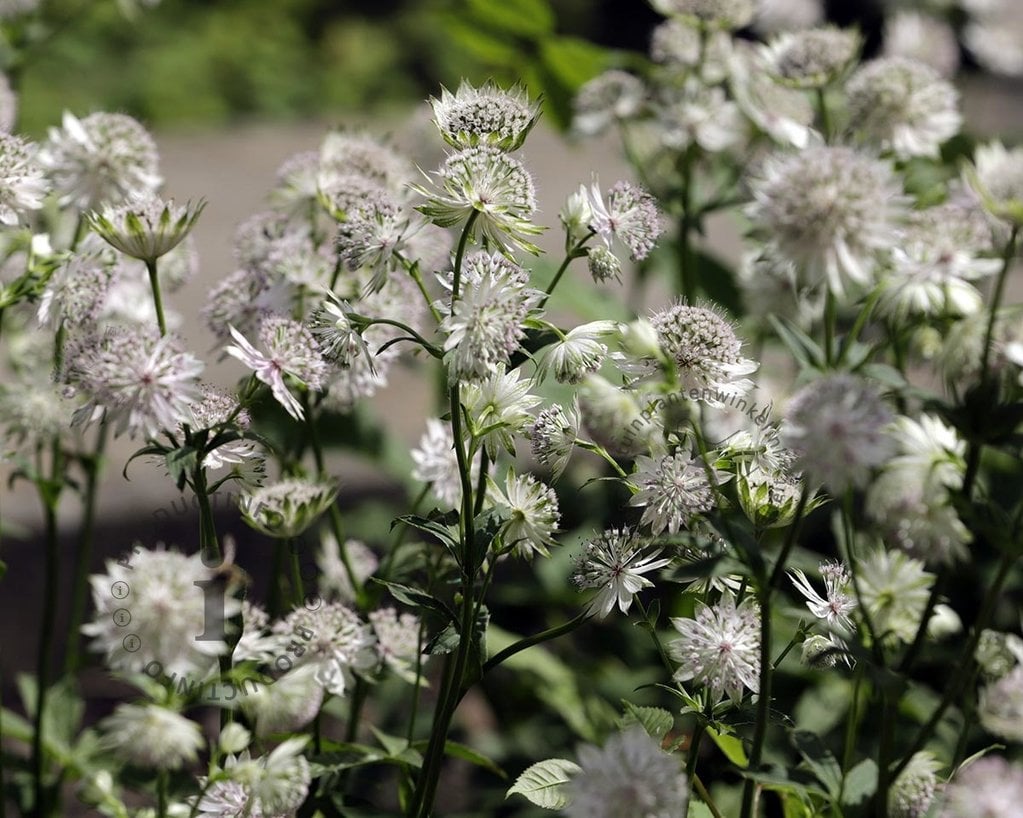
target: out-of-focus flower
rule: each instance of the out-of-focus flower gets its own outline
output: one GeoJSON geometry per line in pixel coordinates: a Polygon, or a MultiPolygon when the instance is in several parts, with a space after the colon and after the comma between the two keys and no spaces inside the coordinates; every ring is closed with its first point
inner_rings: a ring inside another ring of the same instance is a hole
{"type": "Polygon", "coordinates": [[[909,644],[914,638],[925,610],[934,575],[925,571],[923,563],[899,551],[888,551],[878,548],[856,561],[856,573],[864,615],[868,616],[879,639],[891,638],[909,644]]]}
{"type": "Polygon", "coordinates": [[[101,740],[101,746],[134,765],[161,770],[179,770],[185,762],[194,763],[198,758],[198,752],[206,744],[199,725],[178,713],[156,704],[121,704],[101,724],[104,734],[101,740]]]}
{"type": "Polygon", "coordinates": [[[997,140],[978,147],[975,152],[973,164],[967,167],[965,173],[966,181],[979,196],[985,207],[993,216],[1019,226],[1023,225],[1023,147],[1008,150],[997,140]]]}
{"type": "Polygon", "coordinates": [[[924,751],[914,754],[906,767],[894,781],[889,792],[888,806],[890,818],[924,818],[940,789],[937,773],[943,766],[931,753],[924,751]]]}
{"type": "Polygon", "coordinates": [[[943,77],[953,77],[959,68],[960,59],[959,46],[955,32],[946,22],[930,15],[911,10],[899,10],[885,19],[883,37],[883,55],[893,57],[904,57],[920,61],[932,67],[943,77]]]}
{"type": "Polygon", "coordinates": [[[634,75],[620,70],[609,70],[588,81],[578,91],[573,101],[574,114],[572,122],[572,130],[581,135],[592,136],[600,134],[613,123],[628,120],[640,112],[643,106],[646,92],[641,80],[634,75]]]}
{"type": "Polygon", "coordinates": [[[0,223],[11,226],[18,225],[28,213],[42,208],[44,198],[50,189],[37,156],[35,147],[22,138],[5,132],[0,132],[0,223]]]}
{"type": "Polygon", "coordinates": [[[801,89],[823,89],[840,79],[853,63],[858,55],[861,45],[861,38],[853,29],[843,29],[831,26],[779,34],[768,42],[763,52],[768,70],[782,84],[801,89]]]}
{"type": "Polygon", "coordinates": [[[959,769],[940,796],[941,809],[938,813],[939,818],[1005,818],[1014,814],[1023,800],[1023,767],[1012,764],[1002,757],[988,755],[959,769]]]}
{"type": "Polygon", "coordinates": [[[743,28],[751,22],[755,13],[755,0],[649,0],[654,9],[666,16],[679,18],[694,25],[711,29],[728,29],[733,30],[743,28]]]}

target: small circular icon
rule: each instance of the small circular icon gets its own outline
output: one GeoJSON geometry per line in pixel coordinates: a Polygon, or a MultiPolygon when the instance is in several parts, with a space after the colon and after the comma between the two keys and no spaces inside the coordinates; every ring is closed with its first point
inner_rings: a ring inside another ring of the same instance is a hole
{"type": "Polygon", "coordinates": [[[129,634],[122,639],[122,644],[125,650],[132,653],[139,650],[141,646],[141,640],[136,634],[129,634]]]}
{"type": "Polygon", "coordinates": [[[305,606],[307,610],[314,611],[320,608],[322,604],[322,599],[317,593],[311,593],[305,596],[305,606]]]}
{"type": "Polygon", "coordinates": [[[130,589],[127,583],[123,581],[117,581],[111,585],[111,593],[114,598],[119,599],[124,599],[129,595],[130,589]]]}
{"type": "Polygon", "coordinates": [[[113,620],[116,625],[120,627],[125,627],[131,622],[131,614],[129,610],[125,608],[119,608],[112,615],[113,620]]]}

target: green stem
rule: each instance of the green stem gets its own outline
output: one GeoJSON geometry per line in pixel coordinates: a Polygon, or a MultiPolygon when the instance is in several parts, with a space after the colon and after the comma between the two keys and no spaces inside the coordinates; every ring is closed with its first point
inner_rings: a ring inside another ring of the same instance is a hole
{"type": "Polygon", "coordinates": [[[168,802],[168,774],[166,770],[162,770],[158,773],[157,786],[157,799],[158,803],[157,812],[157,818],[166,818],[168,802]]]}
{"type": "Polygon", "coordinates": [[[345,731],[345,742],[352,743],[356,741],[363,708],[368,694],[368,687],[366,682],[360,677],[356,677],[355,688],[350,701],[348,719],[345,731]]]}
{"type": "MultiPolygon", "coordinates": [[[[856,669],[853,686],[853,690],[848,718],[844,735],[842,763],[843,774],[847,773],[851,769],[855,750],[856,736],[858,731],[859,711],[859,700],[865,672],[865,666],[863,662],[858,662],[856,669]]],[[[845,785],[845,776],[843,775],[843,789],[845,785]]]]}
{"type": "Polygon", "coordinates": [[[69,641],[64,668],[66,673],[74,673],[80,667],[81,651],[81,639],[80,628],[85,613],[89,573],[94,535],[98,483],[103,463],[103,457],[107,440],[108,426],[105,421],[101,421],[93,454],[84,461],[86,472],[86,481],[83,502],[83,516],[75,558],[74,569],[75,584],[72,593],[72,604],[68,631],[69,641]]]}
{"type": "MultiPolygon", "coordinates": [[[[1014,225],[1003,253],[1003,263],[997,279],[990,308],[980,366],[979,384],[978,388],[981,395],[984,396],[989,386],[990,378],[990,356],[997,316],[1003,298],[1005,286],[1015,253],[1020,228],[1014,225]]],[[[983,443],[974,438],[969,445],[963,488],[964,497],[970,499],[980,463],[980,457],[983,443]]]]}
{"type": "Polygon", "coordinates": [[[565,273],[572,260],[582,257],[586,253],[583,253],[582,249],[588,240],[596,234],[591,229],[587,234],[568,250],[561,264],[555,274],[551,282],[546,289],[543,297],[537,307],[542,309],[565,273]]]}
{"type": "Polygon", "coordinates": [[[497,667],[511,657],[531,647],[554,639],[573,631],[590,618],[590,613],[584,612],[569,621],[528,637],[523,638],[501,650],[485,662],[482,669],[485,674],[497,667]]]}
{"type": "Polygon", "coordinates": [[[723,818],[723,816],[712,799],[710,794],[700,778],[694,774],[693,777],[693,786],[697,793],[707,806],[714,818],[723,818]]]}
{"type": "Polygon", "coordinates": [[[818,88],[816,94],[816,100],[822,135],[826,144],[830,143],[831,139],[831,126],[830,115],[826,99],[826,93],[824,88],[818,88]]]}
{"type": "Polygon", "coordinates": [[[829,287],[825,296],[824,325],[824,340],[825,364],[830,368],[836,363],[835,350],[837,327],[837,300],[829,287]]]}
{"type": "Polygon", "coordinates": [[[200,548],[202,563],[209,568],[217,568],[222,564],[223,560],[215,525],[215,521],[209,500],[206,471],[202,465],[197,465],[193,472],[193,489],[198,502],[200,521],[200,548]]]}
{"type": "Polygon", "coordinates": [[[166,335],[167,331],[163,307],[160,287],[157,272],[157,267],[155,259],[145,261],[146,265],[154,301],[154,305],[157,317],[159,329],[161,337],[166,335]]]}
{"type": "Polygon", "coordinates": [[[696,290],[696,266],[692,243],[692,231],[695,225],[693,217],[693,165],[694,153],[691,145],[686,151],[683,158],[681,190],[682,205],[682,214],[679,225],[679,293],[688,304],[693,302],[696,290]]]}
{"type": "Polygon", "coordinates": [[[1016,561],[1016,555],[1004,554],[998,572],[986,596],[980,613],[974,625],[970,638],[954,668],[952,677],[945,689],[945,694],[927,722],[918,732],[911,746],[892,772],[890,780],[895,780],[908,764],[913,755],[922,749],[935,731],[946,711],[961,695],[967,681],[972,676],[975,651],[983,631],[988,625],[1002,589],[1016,561]]]}
{"type": "Polygon", "coordinates": [[[875,815],[879,818],[888,818],[888,799],[890,787],[896,776],[890,774],[890,762],[893,750],[894,731],[897,709],[897,698],[886,686],[882,686],[881,693],[883,702],[878,753],[878,783],[875,798],[875,815]]]}
{"type": "Polygon", "coordinates": [[[299,548],[299,543],[298,538],[290,538],[286,540],[290,557],[292,580],[292,604],[297,609],[302,607],[304,599],[304,585],[301,574],[301,566],[298,552],[299,548]]]}
{"type": "Polygon", "coordinates": [[[687,757],[686,772],[689,780],[693,780],[697,764],[699,748],[706,728],[706,725],[701,716],[696,723],[690,743],[687,757]]]}
{"type": "Polygon", "coordinates": [[[420,271],[418,262],[409,262],[402,258],[407,270],[414,281],[423,297],[427,307],[430,311],[434,319],[438,324],[442,322],[443,318],[428,290],[425,285],[422,275],[420,271]]]}

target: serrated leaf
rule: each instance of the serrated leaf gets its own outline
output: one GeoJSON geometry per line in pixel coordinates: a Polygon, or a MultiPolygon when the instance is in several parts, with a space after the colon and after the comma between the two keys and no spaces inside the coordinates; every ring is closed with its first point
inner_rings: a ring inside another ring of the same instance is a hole
{"type": "Polygon", "coordinates": [[[639,723],[651,737],[661,741],[674,726],[674,717],[671,712],[661,708],[634,705],[630,702],[623,701],[626,713],[622,720],[622,727],[635,723],[639,723]]]}
{"type": "Polygon", "coordinates": [[[184,486],[186,478],[197,467],[197,450],[191,446],[184,446],[169,452],[165,455],[165,463],[171,478],[174,480],[180,491],[184,486]]]}
{"type": "Polygon", "coordinates": [[[750,765],[741,740],[737,736],[721,733],[712,727],[708,726],[706,730],[707,735],[711,738],[724,755],[734,764],[739,767],[745,769],[750,765]]]}
{"type": "Polygon", "coordinates": [[[570,760],[554,758],[535,763],[525,770],[506,793],[506,798],[514,794],[520,794],[532,803],[545,809],[560,810],[568,805],[570,799],[565,788],[572,776],[581,772],[581,767],[570,760]]]}
{"type": "Polygon", "coordinates": [[[871,759],[864,759],[847,772],[844,779],[841,802],[843,807],[856,807],[866,803],[875,792],[877,788],[878,770],[877,764],[871,759]]]}
{"type": "Polygon", "coordinates": [[[455,614],[447,604],[424,591],[409,586],[380,579],[375,577],[373,581],[386,587],[395,599],[411,607],[429,610],[440,615],[447,622],[453,622],[457,621],[455,614]]]}
{"type": "Polygon", "coordinates": [[[834,799],[838,799],[842,786],[842,773],[841,768],[831,751],[825,746],[821,738],[816,734],[806,730],[794,730],[791,735],[791,741],[800,754],[829,793],[834,799]]]}

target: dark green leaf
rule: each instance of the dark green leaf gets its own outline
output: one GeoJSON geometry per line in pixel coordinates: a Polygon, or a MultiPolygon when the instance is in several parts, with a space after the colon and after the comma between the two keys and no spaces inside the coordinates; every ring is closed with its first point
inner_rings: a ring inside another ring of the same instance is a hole
{"type": "Polygon", "coordinates": [[[840,765],[818,735],[806,730],[792,730],[791,741],[800,754],[829,793],[834,799],[838,799],[842,786],[842,773],[840,765]]]}
{"type": "Polygon", "coordinates": [[[446,603],[424,591],[401,584],[373,578],[373,581],[386,587],[395,599],[411,607],[425,609],[438,614],[447,622],[453,622],[457,621],[456,615],[446,603]]]}
{"type": "Polygon", "coordinates": [[[849,770],[845,776],[842,794],[842,807],[857,807],[865,804],[875,792],[877,787],[878,770],[877,765],[872,759],[865,759],[849,770]]]}

